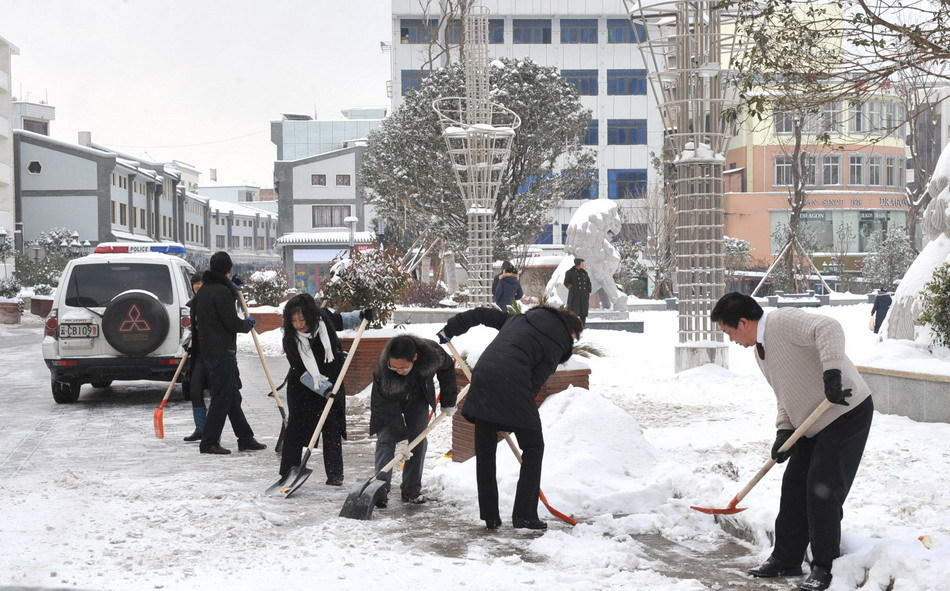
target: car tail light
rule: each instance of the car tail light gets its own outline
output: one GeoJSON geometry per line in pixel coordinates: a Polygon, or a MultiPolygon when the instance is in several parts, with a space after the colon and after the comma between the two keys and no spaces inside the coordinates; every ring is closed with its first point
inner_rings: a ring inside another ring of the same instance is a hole
{"type": "Polygon", "coordinates": [[[180,307],[180,328],[185,329],[190,328],[191,324],[190,309],[186,307],[180,307]]]}
{"type": "Polygon", "coordinates": [[[49,314],[45,322],[45,336],[51,336],[58,339],[58,309],[52,309],[49,314]]]}

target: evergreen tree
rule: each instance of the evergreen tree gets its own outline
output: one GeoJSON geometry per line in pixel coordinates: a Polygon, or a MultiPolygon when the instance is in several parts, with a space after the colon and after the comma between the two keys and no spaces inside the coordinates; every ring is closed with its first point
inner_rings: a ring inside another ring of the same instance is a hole
{"type": "Polygon", "coordinates": [[[871,248],[872,252],[865,258],[862,269],[866,281],[873,287],[890,289],[895,281],[901,279],[917,255],[907,237],[905,230],[901,229],[889,229],[877,235],[871,248]]]}
{"type": "MultiPolygon", "coordinates": [[[[494,252],[496,258],[510,258],[514,246],[534,240],[551,218],[551,210],[566,197],[590,185],[592,181],[589,171],[595,168],[595,154],[580,144],[579,138],[585,133],[591,117],[590,110],[583,108],[573,85],[561,77],[556,68],[543,66],[528,59],[499,58],[493,61],[490,71],[490,89],[492,100],[515,112],[521,120],[494,207],[496,226],[494,252]]],[[[361,171],[366,199],[374,205],[379,216],[387,220],[387,242],[405,247],[427,231],[444,238],[451,247],[463,248],[467,240],[465,207],[448,159],[440,124],[432,103],[438,98],[465,96],[464,73],[461,63],[453,63],[431,73],[418,90],[410,92],[399,109],[370,135],[361,171]]]]}

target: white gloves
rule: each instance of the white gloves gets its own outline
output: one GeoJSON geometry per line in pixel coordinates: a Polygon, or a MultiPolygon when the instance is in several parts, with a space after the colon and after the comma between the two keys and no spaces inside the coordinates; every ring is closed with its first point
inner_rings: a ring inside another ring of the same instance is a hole
{"type": "Polygon", "coordinates": [[[394,455],[397,456],[402,455],[403,462],[409,459],[413,456],[412,455],[408,448],[408,440],[401,440],[396,444],[395,449],[394,455]]]}
{"type": "Polygon", "coordinates": [[[446,407],[444,406],[443,405],[442,410],[448,417],[453,417],[456,411],[456,407],[454,406],[450,406],[446,407]]]}

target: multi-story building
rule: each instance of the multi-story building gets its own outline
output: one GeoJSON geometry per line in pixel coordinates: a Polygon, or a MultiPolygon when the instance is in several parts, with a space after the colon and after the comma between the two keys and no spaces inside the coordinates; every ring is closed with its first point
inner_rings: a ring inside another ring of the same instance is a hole
{"type": "MultiPolygon", "coordinates": [[[[632,25],[620,1],[612,0],[536,0],[530,3],[511,0],[482,0],[480,4],[489,10],[489,57],[529,58],[540,64],[556,67],[578,89],[581,105],[592,110],[593,120],[582,142],[597,153],[597,169],[590,172],[594,182],[584,193],[566,196],[562,206],[551,212],[551,223],[538,238],[538,243],[563,244],[567,225],[574,211],[587,199],[614,199],[632,221],[656,175],[651,165],[651,152],[659,153],[662,142],[662,124],[652,96],[648,91],[647,71],[636,45],[637,38],[645,33],[632,25]]],[[[457,45],[433,64],[430,58],[433,40],[440,39],[458,43],[460,26],[457,20],[439,18],[438,3],[422,3],[417,0],[392,0],[392,108],[397,110],[407,93],[419,86],[431,67],[439,67],[449,59],[458,60],[457,45]]],[[[634,234],[642,233],[640,228],[633,227],[634,234]]]]}
{"type": "MultiPolygon", "coordinates": [[[[14,202],[14,154],[12,132],[13,127],[11,122],[13,118],[11,88],[11,56],[19,54],[19,49],[4,38],[0,36],[0,227],[4,230],[5,238],[12,238],[17,235],[16,241],[22,243],[22,237],[17,233],[20,228],[15,225],[14,202]]],[[[0,259],[0,267],[3,267],[3,277],[9,277],[6,257],[0,259]]],[[[5,243],[2,252],[6,255],[5,243]]]]}

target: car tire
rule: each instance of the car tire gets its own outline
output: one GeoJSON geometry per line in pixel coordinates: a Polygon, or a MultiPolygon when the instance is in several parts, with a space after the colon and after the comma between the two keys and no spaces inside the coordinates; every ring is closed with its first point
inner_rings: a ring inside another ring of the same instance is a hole
{"type": "Polygon", "coordinates": [[[51,383],[52,394],[55,402],[61,404],[68,404],[75,403],[78,399],[80,394],[81,384],[77,381],[59,381],[53,380],[51,383]]]}
{"type": "Polygon", "coordinates": [[[170,324],[168,314],[163,304],[149,292],[134,290],[119,294],[110,302],[102,316],[102,331],[108,343],[117,351],[126,355],[135,356],[147,355],[159,347],[167,336],[170,324]]]}

